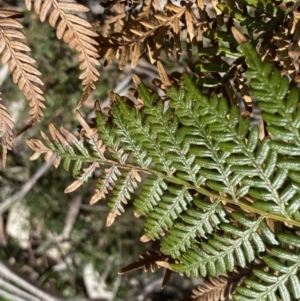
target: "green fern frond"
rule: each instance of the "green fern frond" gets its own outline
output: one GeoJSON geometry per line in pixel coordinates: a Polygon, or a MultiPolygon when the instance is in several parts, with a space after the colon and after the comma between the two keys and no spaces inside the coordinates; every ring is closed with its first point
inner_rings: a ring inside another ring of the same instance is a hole
{"type": "Polygon", "coordinates": [[[249,263],[253,262],[256,256],[260,253],[265,251],[265,245],[257,231],[264,217],[260,217],[254,221],[237,212],[233,212],[231,215],[233,221],[237,221],[247,229],[244,230],[229,223],[219,225],[221,230],[223,230],[223,233],[219,234],[215,232],[214,237],[202,242],[197,246],[185,252],[183,256],[179,257],[180,264],[171,265],[175,271],[196,277],[200,276],[205,277],[209,272],[209,275],[216,276],[218,272],[226,273],[227,271],[232,272],[237,261],[238,266],[245,267],[247,262],[249,263]]]}
{"type": "Polygon", "coordinates": [[[178,87],[167,88],[168,103],[137,80],[137,102],[132,102],[117,95],[111,94],[111,108],[96,112],[96,127],[85,122],[81,115],[76,114],[81,126],[80,139],[63,129],[59,131],[50,125],[51,140],[44,135],[45,144],[33,138],[27,142],[34,151],[33,160],[43,153],[49,158],[54,152],[57,156],[56,166],[63,160],[66,168],[73,166],[73,174],[77,180],[67,188],[67,192],[77,189],[97,169],[101,169],[92,203],[105,198],[111,210],[106,225],[111,224],[125,209],[124,205],[133,198],[136,216],[145,215],[145,231],[141,241],[161,240],[161,250],[170,260],[159,264],[174,271],[197,277],[232,272],[237,266],[245,267],[259,259],[264,261],[264,270],[253,269],[254,276],[245,281],[242,288],[237,289],[236,300],[277,300],[278,293],[283,300],[289,300],[286,291],[290,291],[298,299],[299,261],[299,236],[296,232],[300,225],[300,206],[299,121],[299,94],[297,89],[270,64],[262,62],[253,46],[244,42],[239,46],[248,66],[246,76],[250,77],[251,96],[256,99],[262,111],[262,117],[267,124],[268,136],[264,137],[257,126],[251,126],[248,114],[241,114],[238,106],[231,104],[226,97],[200,91],[192,78],[185,74],[178,87]],[[138,186],[142,189],[139,196],[135,196],[138,186]],[[289,236],[286,231],[293,233],[289,236]]]}
{"type": "Polygon", "coordinates": [[[298,106],[299,98],[299,90],[295,87],[289,90],[289,81],[287,77],[282,77],[279,70],[274,70],[272,64],[262,64],[257,52],[253,52],[252,47],[249,43],[241,44],[241,48],[246,57],[246,61],[249,67],[247,75],[251,80],[250,84],[253,89],[253,96],[259,101],[259,106],[263,112],[263,119],[268,123],[267,130],[274,139],[283,141],[288,144],[285,149],[277,144],[273,142],[274,147],[276,151],[285,155],[295,155],[294,149],[300,145],[300,134],[299,130],[300,114],[300,110],[298,106]],[[291,152],[286,153],[287,148],[291,148],[291,152]]]}
{"type": "Polygon", "coordinates": [[[282,244],[282,248],[271,248],[270,255],[263,256],[262,259],[268,267],[268,270],[253,269],[253,274],[258,278],[254,279],[245,279],[243,287],[237,287],[236,292],[234,296],[234,300],[241,301],[256,300],[254,301],[267,300],[278,300],[278,298],[284,301],[291,300],[292,296],[298,300],[300,297],[300,283],[299,279],[300,261],[299,253],[292,254],[288,248],[283,248],[283,244],[298,249],[299,251],[300,245],[300,238],[296,235],[284,233],[277,236],[279,240],[282,244]]]}

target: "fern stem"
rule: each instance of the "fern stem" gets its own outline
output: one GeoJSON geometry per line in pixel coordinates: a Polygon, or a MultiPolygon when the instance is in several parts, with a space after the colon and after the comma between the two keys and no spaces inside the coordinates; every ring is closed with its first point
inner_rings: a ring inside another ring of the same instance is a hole
{"type": "Polygon", "coordinates": [[[61,152],[56,149],[55,148],[54,152],[63,159],[68,158],[72,161],[76,161],[80,160],[84,163],[89,163],[96,162],[103,166],[109,166],[109,167],[113,165],[120,169],[130,170],[134,169],[139,172],[142,172],[149,175],[154,175],[162,178],[167,181],[172,183],[177,184],[184,186],[188,189],[194,190],[206,196],[221,200],[224,202],[239,206],[239,207],[248,212],[254,212],[266,218],[270,218],[276,220],[288,223],[288,224],[300,227],[300,221],[298,221],[289,217],[282,216],[261,210],[254,207],[253,206],[242,201],[238,201],[213,193],[206,189],[194,185],[177,177],[168,175],[153,169],[147,168],[142,168],[133,164],[128,163],[124,164],[119,163],[113,160],[107,160],[105,161],[99,160],[99,157],[92,156],[86,157],[82,155],[69,155],[71,154],[61,152]]]}

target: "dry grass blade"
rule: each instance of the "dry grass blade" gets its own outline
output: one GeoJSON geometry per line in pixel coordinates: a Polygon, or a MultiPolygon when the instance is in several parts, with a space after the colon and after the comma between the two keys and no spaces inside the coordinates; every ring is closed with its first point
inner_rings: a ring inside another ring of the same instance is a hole
{"type": "MultiPolygon", "coordinates": [[[[7,111],[7,109],[4,105],[0,104],[0,139],[2,146],[3,150],[2,151],[2,164],[4,168],[6,165],[6,160],[7,150],[11,150],[13,141],[13,133],[14,123],[11,116],[7,111]]],[[[0,102],[2,100],[1,96],[0,98],[0,102]]]]}
{"type": "MultiPolygon", "coordinates": [[[[19,18],[23,17],[23,16],[20,12],[13,10],[5,9],[1,9],[0,12],[0,18],[19,18]]],[[[22,28],[22,25],[18,25],[21,26],[18,28],[22,28]]],[[[10,19],[7,19],[8,22],[10,19]]],[[[13,20],[15,19],[12,19],[13,20]]]]}
{"type": "Polygon", "coordinates": [[[136,87],[137,88],[142,82],[138,75],[134,74],[133,74],[132,78],[134,83],[136,87]]]}
{"type": "Polygon", "coordinates": [[[175,34],[178,34],[180,32],[180,28],[179,19],[178,17],[175,17],[172,24],[173,24],[173,30],[175,34]]]}
{"type": "Polygon", "coordinates": [[[29,52],[31,51],[27,44],[18,40],[23,40],[27,37],[19,30],[23,27],[21,23],[14,18],[20,17],[20,13],[15,11],[2,9],[0,12],[0,53],[3,55],[1,60],[3,64],[7,63],[11,72],[14,83],[18,84],[20,90],[22,91],[29,102],[31,109],[29,113],[30,117],[29,124],[32,125],[39,121],[42,115],[43,117],[42,108],[45,108],[44,102],[43,91],[38,87],[44,84],[39,77],[41,73],[31,65],[36,62],[31,56],[23,52],[29,52]]]}
{"type": "Polygon", "coordinates": [[[56,0],[48,0],[41,3],[41,1],[36,2],[35,9],[36,13],[39,14],[41,21],[44,21],[50,12],[49,22],[52,27],[56,26],[57,21],[58,23],[56,33],[58,39],[62,39],[68,44],[70,48],[75,48],[80,53],[77,60],[81,63],[79,69],[83,70],[80,77],[84,86],[84,92],[78,104],[78,108],[81,107],[85,100],[86,100],[92,89],[95,89],[95,83],[98,79],[100,75],[97,68],[100,64],[98,60],[99,56],[98,49],[99,44],[94,38],[98,37],[98,35],[89,22],[82,18],[68,12],[86,12],[90,10],[86,6],[71,2],[60,2],[56,0]]]}
{"type": "Polygon", "coordinates": [[[150,29],[155,29],[156,27],[156,25],[150,22],[145,20],[141,20],[140,23],[141,24],[146,27],[150,29]]]}
{"type": "Polygon", "coordinates": [[[239,44],[246,42],[247,42],[247,40],[246,36],[241,33],[237,28],[233,27],[231,27],[231,30],[234,37],[239,44]]]}

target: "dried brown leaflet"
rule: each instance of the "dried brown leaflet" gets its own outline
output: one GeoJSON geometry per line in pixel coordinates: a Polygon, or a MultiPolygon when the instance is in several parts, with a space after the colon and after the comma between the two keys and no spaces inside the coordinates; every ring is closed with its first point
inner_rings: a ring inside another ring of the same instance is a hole
{"type": "Polygon", "coordinates": [[[251,271],[251,266],[244,268],[239,268],[232,272],[227,275],[221,275],[217,278],[213,277],[206,277],[203,282],[203,284],[197,285],[193,290],[191,294],[181,299],[180,301],[224,301],[231,300],[232,296],[236,289],[236,287],[240,285],[244,279],[251,271]]]}
{"type": "Polygon", "coordinates": [[[1,60],[3,64],[7,63],[12,74],[13,82],[18,85],[20,89],[24,94],[28,101],[31,108],[29,112],[30,116],[29,124],[32,125],[39,121],[41,116],[43,115],[42,108],[45,108],[43,93],[39,86],[43,85],[43,83],[39,77],[41,74],[36,68],[32,66],[36,61],[28,54],[31,50],[27,44],[19,40],[25,40],[26,36],[21,32],[22,24],[15,18],[19,18],[22,16],[18,12],[11,10],[6,10],[2,9],[0,12],[0,53],[3,55],[1,60]]]}
{"type": "MultiPolygon", "coordinates": [[[[14,123],[11,116],[7,111],[6,107],[0,103],[0,139],[2,146],[3,150],[2,151],[2,164],[4,168],[6,164],[6,160],[7,150],[11,150],[13,141],[13,133],[14,123]]],[[[0,101],[2,101],[2,99],[0,96],[0,101]]]]}
{"type": "Polygon", "coordinates": [[[183,40],[189,43],[197,37],[197,19],[192,8],[193,3],[191,2],[183,6],[177,6],[168,1],[162,8],[158,1],[148,0],[137,14],[132,14],[125,10],[125,5],[118,3],[113,5],[107,9],[106,18],[103,24],[102,32],[98,39],[101,46],[100,56],[105,59],[104,65],[109,65],[116,59],[120,59],[119,68],[123,69],[131,55],[131,65],[133,68],[137,65],[139,60],[143,55],[147,54],[152,64],[154,64],[160,56],[161,50],[164,48],[168,56],[172,56],[174,48],[178,60],[182,54],[182,38],[187,30],[188,38],[183,40]]]}
{"type": "MultiPolygon", "coordinates": [[[[152,250],[144,254],[141,254],[139,259],[137,259],[137,261],[130,264],[123,268],[119,271],[119,274],[124,274],[137,269],[143,268],[145,272],[149,270],[149,269],[153,272],[158,268],[163,267],[163,263],[167,263],[170,261],[174,261],[173,259],[163,254],[160,251],[152,250]]],[[[162,284],[161,283],[161,288],[164,288],[170,279],[172,272],[170,269],[166,268],[162,284]]]]}
{"type": "MultiPolygon", "coordinates": [[[[44,1],[38,0],[34,2],[34,10],[39,15],[42,22],[46,20],[48,13],[49,15],[48,19],[50,26],[55,27],[57,23],[56,34],[58,39],[62,39],[72,48],[79,52],[78,61],[81,63],[79,67],[83,71],[80,76],[81,79],[84,86],[83,94],[78,104],[78,108],[80,108],[92,90],[95,89],[95,83],[98,79],[100,75],[97,68],[100,64],[98,60],[99,56],[99,45],[95,39],[98,35],[91,24],[89,22],[82,18],[68,12],[83,13],[88,12],[89,8],[79,4],[71,2],[60,2],[56,0],[48,0],[44,1]]],[[[25,1],[26,5],[29,10],[32,5],[31,1],[25,1]]]]}

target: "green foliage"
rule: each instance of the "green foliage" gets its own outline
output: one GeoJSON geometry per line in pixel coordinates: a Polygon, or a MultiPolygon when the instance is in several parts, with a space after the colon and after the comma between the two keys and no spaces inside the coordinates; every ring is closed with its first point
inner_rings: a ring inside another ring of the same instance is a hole
{"type": "Polygon", "coordinates": [[[133,102],[118,95],[111,94],[111,108],[101,111],[96,104],[96,126],[88,125],[79,112],[77,116],[82,127],[80,140],[62,127],[60,132],[50,125],[51,140],[42,132],[45,143],[35,139],[28,140],[28,144],[35,152],[33,160],[45,152],[48,158],[55,153],[57,166],[62,159],[66,168],[71,170],[77,180],[66,188],[66,193],[75,190],[92,176],[94,171],[100,168],[103,172],[99,178],[91,203],[105,198],[110,209],[106,224],[110,226],[125,209],[124,205],[131,200],[135,192],[139,190],[139,196],[133,202],[137,216],[145,215],[145,233],[140,240],[161,240],[161,251],[166,259],[162,265],[173,271],[196,277],[216,276],[220,273],[234,272],[236,267],[245,268],[256,262],[260,262],[260,268],[251,267],[252,271],[243,281],[243,285],[237,288],[233,296],[235,300],[292,300],[300,298],[299,268],[300,264],[298,231],[300,226],[299,125],[299,90],[271,64],[262,62],[259,55],[251,44],[247,42],[240,45],[241,55],[245,57],[247,67],[246,78],[250,81],[251,95],[258,102],[268,135],[264,136],[257,126],[251,126],[249,114],[241,114],[238,105],[230,105],[226,98],[218,95],[206,95],[200,91],[195,82],[187,73],[177,87],[169,87],[164,98],[153,92],[135,77],[138,98],[133,102]]]}
{"type": "MultiPolygon", "coordinates": [[[[198,287],[188,300],[237,300],[300,300],[299,264],[300,191],[299,135],[300,123],[299,94],[299,67],[296,43],[299,39],[299,13],[297,4],[266,0],[196,1],[183,1],[177,5],[168,1],[159,10],[157,1],[147,1],[138,9],[138,2],[132,2],[132,13],[127,12],[124,5],[114,1],[106,1],[105,21],[101,20],[99,28],[66,11],[85,13],[88,9],[81,5],[54,0],[34,2],[34,9],[42,22],[48,19],[53,28],[59,19],[56,35],[78,51],[84,91],[78,104],[79,109],[95,87],[99,76],[99,58],[103,58],[105,67],[118,58],[121,71],[131,57],[131,66],[135,67],[146,52],[151,63],[156,62],[160,78],[153,81],[164,93],[155,92],[134,76],[136,90],[131,90],[134,100],[111,93],[109,107],[101,109],[99,102],[95,104],[96,117],[93,124],[86,122],[78,110],[76,115],[81,127],[78,136],[62,127],[58,130],[54,124],[49,125],[50,138],[41,131],[43,141],[36,139],[27,140],[34,153],[30,159],[35,160],[43,153],[47,161],[54,155],[56,168],[61,164],[76,179],[64,191],[71,194],[86,182],[95,183],[95,190],[90,200],[91,205],[104,199],[110,211],[105,223],[111,227],[118,215],[123,214],[129,202],[133,205],[136,217],[142,217],[145,232],[140,241],[158,241],[160,249],[148,252],[135,262],[122,269],[121,273],[144,266],[145,270],[165,267],[166,271],[162,286],[166,284],[172,271],[190,276],[207,278],[202,286],[198,287]],[[188,63],[192,76],[188,73],[168,75],[159,60],[169,62],[161,53],[163,47],[169,58],[174,54],[188,63]],[[262,120],[259,125],[250,122],[256,103],[261,111],[262,120]],[[191,62],[195,50],[199,61],[191,62]]],[[[17,40],[26,38],[21,31],[20,15],[17,11],[1,10],[2,45],[2,63],[9,62],[13,78],[29,101],[31,118],[24,132],[41,119],[44,101],[40,71],[31,65],[36,61],[27,53],[31,48],[17,40]]],[[[77,98],[77,76],[69,76],[75,64],[72,58],[63,62],[58,69],[63,76],[65,85],[60,87],[46,79],[46,91],[54,86],[54,93],[46,92],[46,98],[67,97],[70,90],[75,90],[73,98],[77,98]]],[[[4,162],[14,140],[12,119],[2,104],[0,123],[4,162]]],[[[45,52],[43,65],[55,57],[47,45],[43,42],[33,47],[35,53],[45,52]]],[[[79,245],[87,250],[82,257],[82,262],[94,252],[94,247],[79,245]]],[[[51,78],[58,71],[47,65],[48,74],[51,78]]],[[[25,0],[26,8],[31,9],[32,1],[25,0]]]]}

